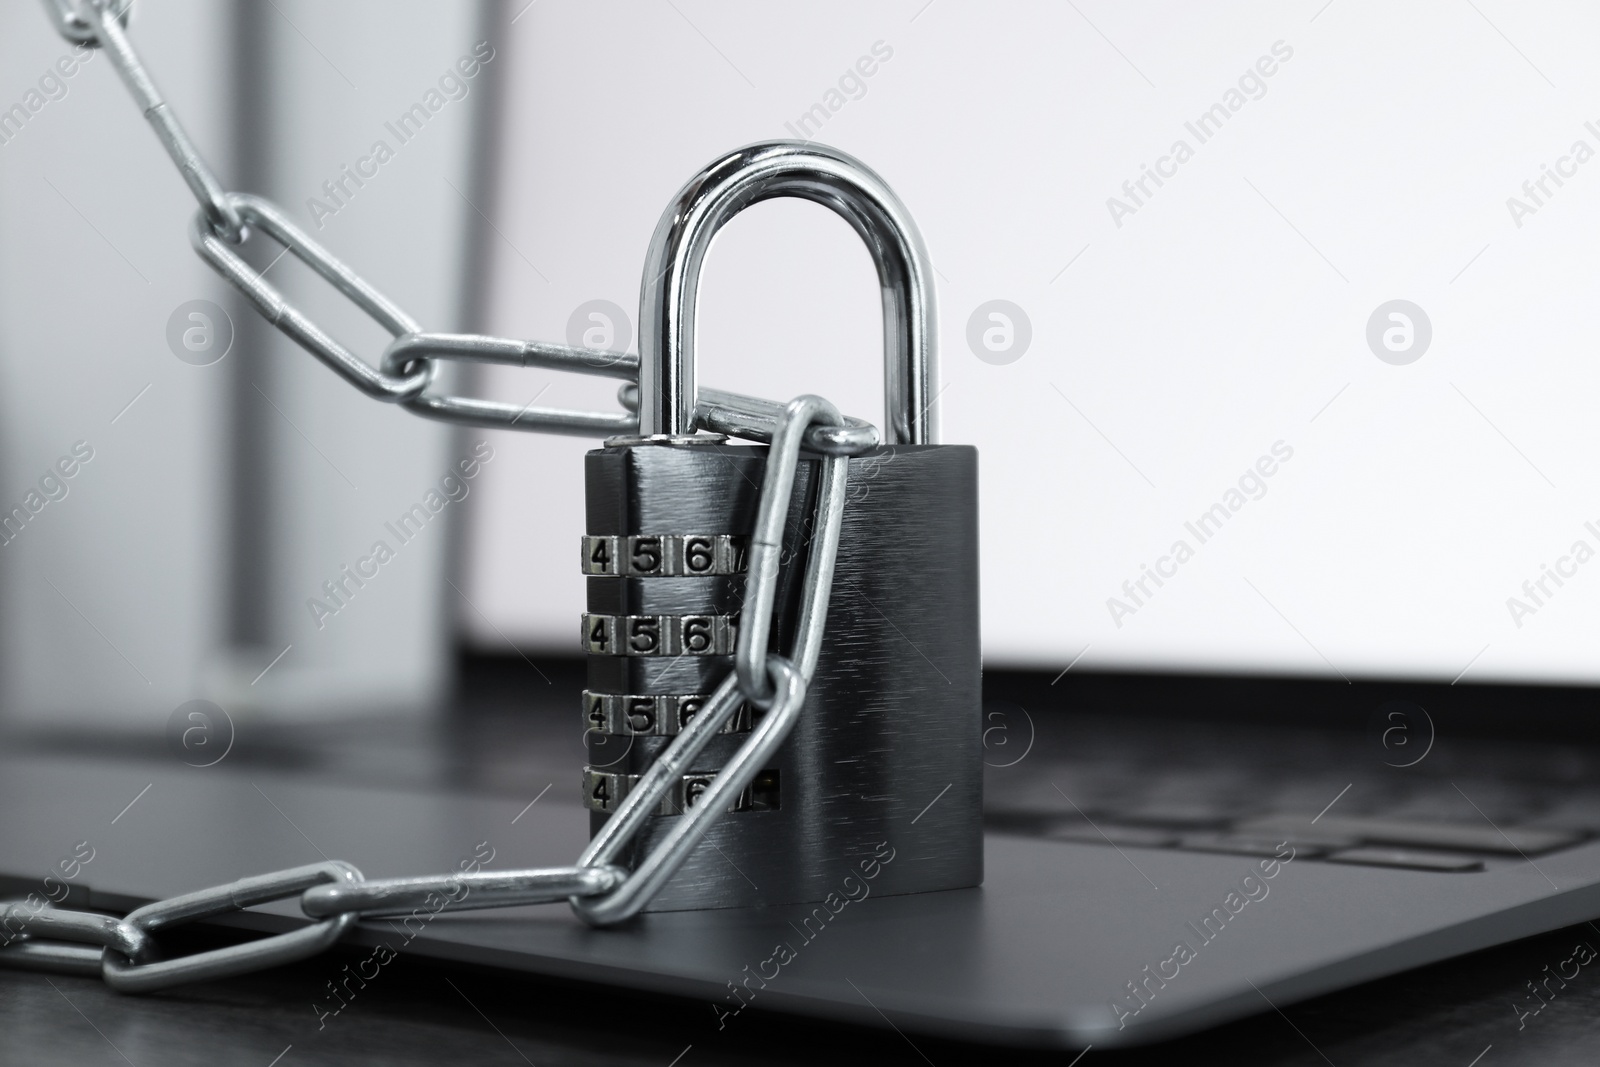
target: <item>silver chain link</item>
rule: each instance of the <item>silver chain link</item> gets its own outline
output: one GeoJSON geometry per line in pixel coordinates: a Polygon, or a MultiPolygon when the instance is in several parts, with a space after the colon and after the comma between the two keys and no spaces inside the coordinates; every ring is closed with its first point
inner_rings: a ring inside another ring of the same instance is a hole
{"type": "MultiPolygon", "coordinates": [[[[368,880],[348,862],[331,861],[259,875],[146,905],[122,917],[26,903],[0,903],[0,966],[98,976],[120,991],[140,994],[194,981],[224,978],[307,958],[331,947],[358,918],[568,902],[587,923],[610,926],[636,915],[688,858],[698,841],[749,783],[796,723],[821,649],[845,502],[848,457],[878,445],[878,429],[811,395],[786,404],[703,388],[696,399],[697,424],[705,430],[770,443],[747,576],[747,606],[736,649],[736,668],[646,772],[573,866],[368,880]],[[817,507],[792,658],[767,651],[784,533],[800,448],[822,453],[817,507]],[[667,791],[746,700],[766,711],[748,739],[639,866],[630,873],[615,862],[656,811],[667,791]],[[163,958],[157,936],[163,929],[295,896],[312,923],[287,933],[176,958],[163,958]]],[[[486,336],[429,333],[356,272],[304,233],[278,206],[260,197],[225,191],[157,89],[125,32],[132,0],[43,0],[59,33],[71,43],[103,48],[200,204],[190,235],[198,253],[272,324],[365,394],[438,420],[466,425],[587,436],[629,435],[638,432],[638,356],[486,336]],[[618,413],[541,409],[429,392],[439,360],[545,368],[622,379],[618,413]],[[256,230],[277,241],[395,337],[374,368],[316,325],[235,252],[256,230]]]]}

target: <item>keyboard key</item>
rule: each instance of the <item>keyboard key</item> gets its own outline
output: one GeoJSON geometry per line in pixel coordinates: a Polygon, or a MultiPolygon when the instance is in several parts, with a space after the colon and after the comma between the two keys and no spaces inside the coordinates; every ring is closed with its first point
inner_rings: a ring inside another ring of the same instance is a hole
{"type": "MultiPolygon", "coordinates": [[[[1283,837],[1270,838],[1228,834],[1189,834],[1181,838],[1180,847],[1190,850],[1267,857],[1289,855],[1288,851],[1280,852],[1280,847],[1287,839],[1283,837]]],[[[1296,858],[1317,858],[1332,849],[1353,846],[1356,842],[1345,839],[1330,843],[1312,843],[1296,840],[1289,840],[1296,858]]]]}
{"type": "Polygon", "coordinates": [[[1228,808],[1213,804],[1182,803],[1173,801],[1148,801],[1129,805],[1119,805],[1115,810],[1115,816],[1141,823],[1151,823],[1197,830],[1225,826],[1240,809],[1236,806],[1228,808]]]}
{"type": "Polygon", "coordinates": [[[1272,816],[1242,821],[1233,828],[1237,834],[1257,836],[1292,835],[1297,831],[1342,836],[1376,844],[1462,850],[1510,855],[1533,855],[1576,844],[1583,838],[1579,833],[1560,829],[1506,826],[1498,828],[1486,823],[1476,824],[1329,815],[1322,818],[1313,826],[1305,817],[1272,816]]]}
{"type": "Polygon", "coordinates": [[[1550,804],[1532,820],[1541,826],[1595,833],[1600,832],[1600,796],[1591,790],[1574,791],[1550,804]]]}
{"type": "Polygon", "coordinates": [[[1427,852],[1395,848],[1362,847],[1335,852],[1325,857],[1327,862],[1347,864],[1458,873],[1484,870],[1483,862],[1476,857],[1440,852],[1427,852]]]}
{"type": "Polygon", "coordinates": [[[1155,848],[1168,847],[1177,843],[1179,839],[1177,834],[1171,831],[1148,828],[1100,824],[1097,828],[1085,825],[1061,825],[1046,832],[1045,836],[1052,840],[1104,845],[1108,843],[1121,847],[1136,847],[1155,848]]]}

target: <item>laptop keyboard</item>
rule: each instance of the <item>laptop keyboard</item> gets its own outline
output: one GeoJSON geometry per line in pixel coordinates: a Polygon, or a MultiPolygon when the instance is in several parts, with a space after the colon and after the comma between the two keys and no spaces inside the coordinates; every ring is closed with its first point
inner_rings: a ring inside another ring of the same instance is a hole
{"type": "Polygon", "coordinates": [[[1395,768],[1360,737],[1318,732],[1092,718],[1043,720],[1028,756],[1015,763],[986,752],[985,825],[991,832],[1110,847],[1173,849],[1270,857],[1283,841],[1294,846],[1296,859],[1457,874],[1481,871],[1498,859],[1522,861],[1566,849],[1600,836],[1600,760],[1568,747],[1471,742],[1442,745],[1416,766],[1395,768]]]}

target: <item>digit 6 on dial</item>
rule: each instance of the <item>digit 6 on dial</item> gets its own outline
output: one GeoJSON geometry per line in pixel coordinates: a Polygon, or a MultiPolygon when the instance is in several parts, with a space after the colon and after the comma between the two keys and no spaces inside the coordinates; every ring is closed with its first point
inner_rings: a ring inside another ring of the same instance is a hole
{"type": "Polygon", "coordinates": [[[682,640],[684,652],[692,654],[706,654],[714,651],[714,638],[715,634],[713,618],[709,616],[686,616],[682,622],[682,640]]]}
{"type": "Polygon", "coordinates": [[[700,536],[692,536],[684,538],[683,549],[684,572],[691,574],[702,574],[711,572],[714,568],[715,562],[714,540],[710,537],[700,536]]]}

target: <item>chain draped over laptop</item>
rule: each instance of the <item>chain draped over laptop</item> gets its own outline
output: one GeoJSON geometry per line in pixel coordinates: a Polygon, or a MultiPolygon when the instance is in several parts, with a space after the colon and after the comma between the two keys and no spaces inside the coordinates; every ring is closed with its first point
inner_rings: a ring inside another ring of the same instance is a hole
{"type": "MultiPolygon", "coordinates": [[[[0,906],[0,966],[102,976],[118,991],[143,994],[183,983],[227,977],[307,958],[331,946],[357,918],[483,909],[570,900],[577,913],[593,925],[612,925],[636,915],[675,872],[794,727],[820,650],[845,502],[847,457],[824,459],[814,529],[804,582],[804,596],[792,657],[766,654],[767,694],[747,692],[734,670],[645,774],[573,866],[368,880],[350,863],[331,861],[255,876],[146,905],[119,919],[101,914],[20,903],[0,906]],[[743,746],[678,820],[672,831],[630,874],[614,861],[660,807],[667,792],[746,700],[766,705],[766,712],[743,746]],[[285,934],[172,959],[161,959],[157,934],[164,928],[295,896],[314,924],[285,934]]],[[[757,530],[782,529],[803,434],[811,425],[842,425],[838,412],[825,400],[807,395],[790,402],[779,417],[761,492],[757,530]]],[[[753,563],[749,581],[767,588],[777,580],[778,554],[753,563]]],[[[740,647],[766,645],[771,613],[741,630],[740,647]]]]}
{"type": "MultiPolygon", "coordinates": [[[[0,904],[0,966],[102,976],[115,989],[132,993],[236,975],[309,957],[331,946],[358,918],[516,906],[567,900],[588,923],[607,926],[635,916],[668,880],[793,729],[816,667],[828,609],[845,499],[848,458],[878,445],[878,429],[811,395],[786,404],[701,388],[693,409],[698,429],[771,443],[758,502],[755,546],[746,583],[755,609],[738,629],[738,664],[637,783],[573,866],[368,880],[348,862],[330,861],[259,875],[149,904],[121,918],[27,902],[0,904]],[[786,519],[801,447],[823,455],[794,646],[788,657],[767,651],[786,519]],[[685,771],[746,702],[765,710],[749,738],[655,848],[630,872],[616,862],[685,771]],[[312,925],[263,939],[169,959],[160,952],[161,932],[173,926],[296,896],[312,925]]],[[[130,0],[43,0],[58,30],[69,42],[103,49],[200,205],[190,230],[195,250],[271,323],[362,392],[423,416],[462,425],[586,436],[637,434],[638,356],[496,337],[430,333],[347,265],[305,234],[280,207],[260,197],[226,191],[154,84],[126,34],[130,0]],[[534,408],[431,391],[439,360],[550,368],[619,379],[634,409],[610,413],[534,408]],[[237,253],[257,233],[265,234],[335,287],[394,337],[376,367],[365,362],[311,320],[237,253]]]]}

